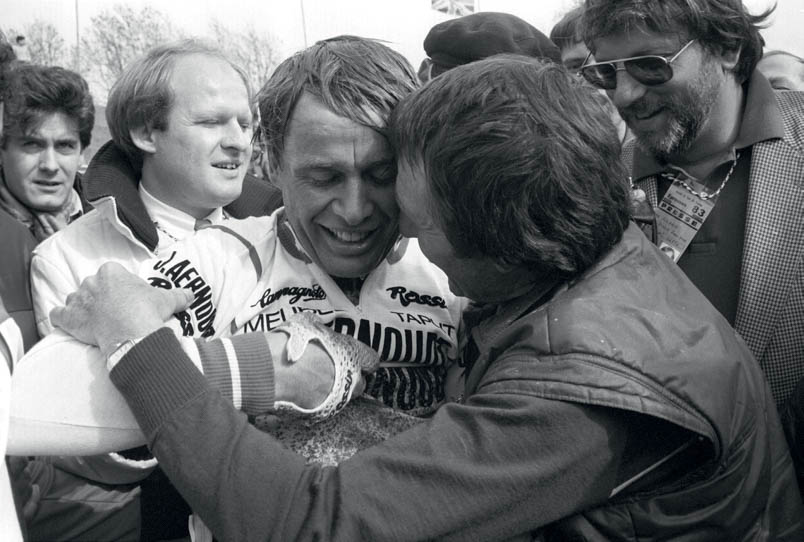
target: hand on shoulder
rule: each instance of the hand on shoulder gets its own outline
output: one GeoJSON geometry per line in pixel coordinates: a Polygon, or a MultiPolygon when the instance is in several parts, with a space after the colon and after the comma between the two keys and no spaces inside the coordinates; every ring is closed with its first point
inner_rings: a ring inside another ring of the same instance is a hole
{"type": "Polygon", "coordinates": [[[78,290],[67,296],[65,306],[53,309],[50,314],[54,326],[61,328],[83,342],[96,345],[106,354],[117,344],[124,341],[142,337],[161,327],[173,314],[186,308],[194,298],[192,292],[181,288],[169,290],[153,288],[140,278],[116,263],[105,263],[96,274],[85,279],[78,290]]]}

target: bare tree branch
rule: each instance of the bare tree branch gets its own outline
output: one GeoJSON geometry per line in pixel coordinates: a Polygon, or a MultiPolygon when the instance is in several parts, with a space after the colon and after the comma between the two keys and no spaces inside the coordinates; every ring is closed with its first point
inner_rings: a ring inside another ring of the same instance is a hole
{"type": "Polygon", "coordinates": [[[232,59],[245,70],[253,87],[258,90],[269,77],[280,60],[278,49],[272,37],[264,33],[259,32],[252,26],[247,27],[244,31],[235,31],[223,25],[217,21],[213,21],[210,26],[211,33],[218,44],[232,59]]]}
{"type": "Polygon", "coordinates": [[[92,73],[109,90],[129,63],[149,49],[164,42],[173,41],[182,37],[181,32],[165,14],[149,6],[144,7],[138,11],[124,4],[116,4],[93,17],[86,36],[81,39],[81,72],[92,73]]]}
{"type": "Polygon", "coordinates": [[[31,62],[47,65],[64,65],[65,62],[69,62],[70,57],[69,52],[65,46],[65,42],[56,28],[53,24],[37,19],[32,23],[25,26],[23,34],[26,36],[27,46],[31,62]]]}

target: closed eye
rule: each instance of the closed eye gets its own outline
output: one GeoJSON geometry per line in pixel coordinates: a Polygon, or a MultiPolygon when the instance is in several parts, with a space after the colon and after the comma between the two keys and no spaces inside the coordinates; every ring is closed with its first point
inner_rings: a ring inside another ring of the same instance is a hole
{"type": "Polygon", "coordinates": [[[306,177],[316,184],[320,185],[324,185],[329,184],[335,182],[340,179],[340,174],[330,171],[315,171],[307,174],[306,177]]]}

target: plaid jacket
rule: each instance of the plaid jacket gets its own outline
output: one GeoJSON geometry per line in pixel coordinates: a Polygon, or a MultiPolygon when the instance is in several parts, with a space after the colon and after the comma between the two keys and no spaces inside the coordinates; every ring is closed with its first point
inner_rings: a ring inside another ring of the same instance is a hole
{"type": "MultiPolygon", "coordinates": [[[[735,328],[744,339],[760,364],[768,380],[777,405],[781,405],[789,396],[799,379],[804,377],[804,92],[775,91],[784,126],[784,138],[761,141],[753,146],[749,178],[749,189],[739,297],[735,328]]],[[[645,191],[652,205],[657,206],[657,176],[651,176],[639,180],[634,184],[645,191]]],[[[623,158],[629,170],[633,163],[634,143],[630,142],[623,148],[623,158]]]]}

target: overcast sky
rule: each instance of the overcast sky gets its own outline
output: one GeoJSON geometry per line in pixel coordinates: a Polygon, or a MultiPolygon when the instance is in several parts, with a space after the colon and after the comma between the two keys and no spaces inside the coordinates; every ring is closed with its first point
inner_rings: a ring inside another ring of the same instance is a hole
{"type": "MultiPolygon", "coordinates": [[[[189,34],[206,35],[210,21],[216,19],[228,26],[234,27],[250,25],[273,36],[282,55],[288,55],[306,45],[319,39],[345,33],[384,39],[416,65],[424,56],[421,44],[430,27],[446,17],[430,9],[429,0],[123,0],[136,9],[147,4],[168,14],[174,23],[189,34]]],[[[89,26],[90,18],[104,8],[121,2],[113,0],[0,0],[0,25],[5,30],[11,28],[20,29],[37,18],[54,23],[68,44],[74,43],[76,34],[76,5],[78,13],[78,31],[89,26]]],[[[804,0],[778,0],[778,8],[772,19],[772,26],[764,32],[768,47],[785,49],[804,56],[804,0]]],[[[546,33],[563,13],[576,4],[577,0],[477,0],[482,11],[502,11],[516,14],[546,33]]],[[[767,7],[773,0],[743,0],[753,12],[767,7]]]]}

